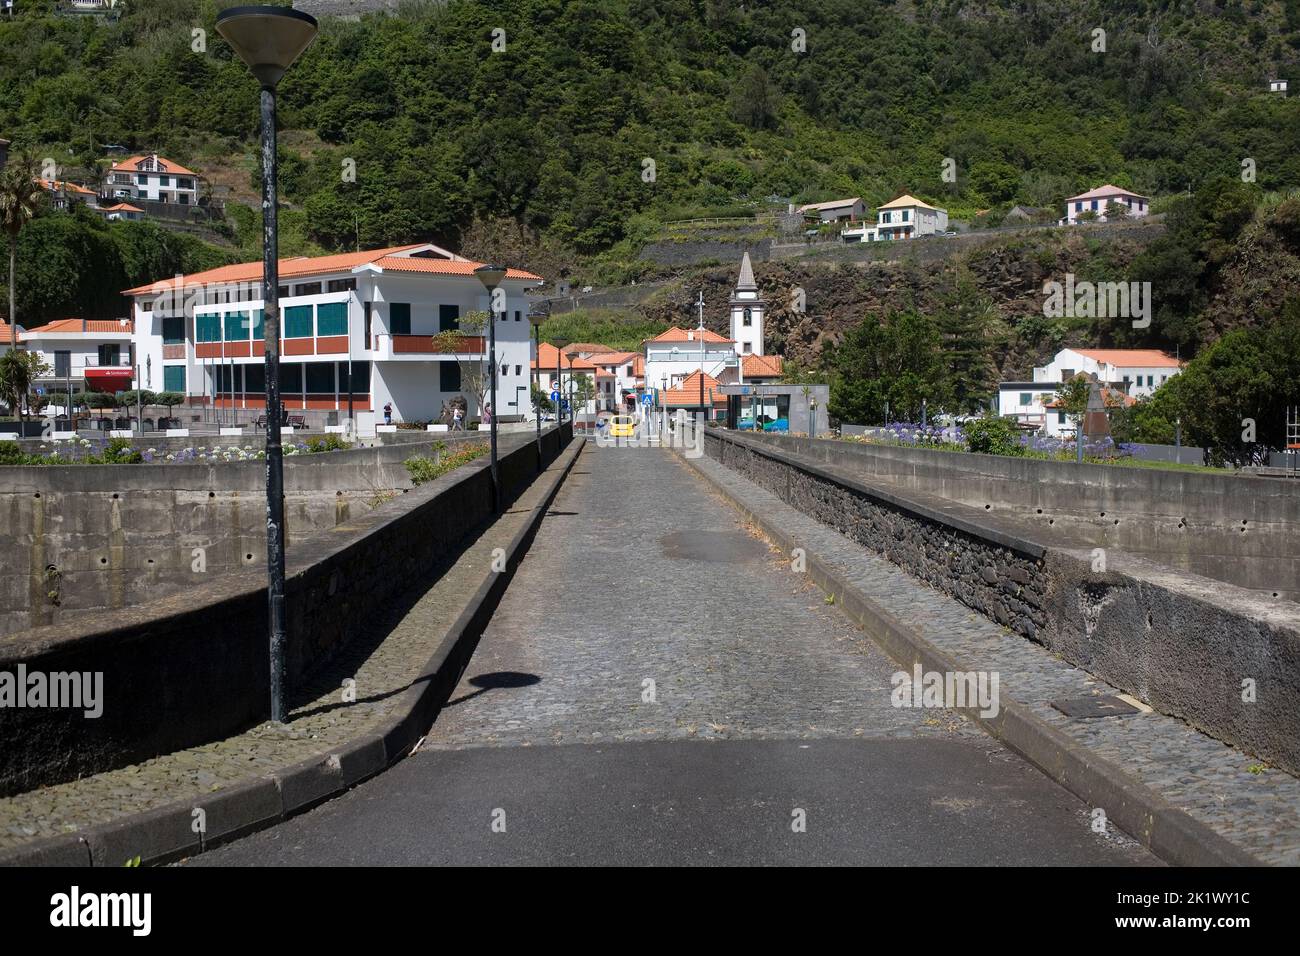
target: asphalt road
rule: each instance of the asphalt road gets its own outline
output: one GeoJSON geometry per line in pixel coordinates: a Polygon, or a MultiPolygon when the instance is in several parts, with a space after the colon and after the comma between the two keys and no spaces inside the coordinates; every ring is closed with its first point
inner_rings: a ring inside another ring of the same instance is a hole
{"type": "Polygon", "coordinates": [[[302,816],[189,861],[189,865],[609,864],[1150,865],[1159,863],[1123,833],[1093,833],[1089,808],[1016,755],[948,711],[893,707],[890,676],[897,669],[806,581],[739,523],[737,515],[670,454],[656,449],[599,448],[589,445],[551,508],[458,687],[418,753],[383,774],[302,816]]]}

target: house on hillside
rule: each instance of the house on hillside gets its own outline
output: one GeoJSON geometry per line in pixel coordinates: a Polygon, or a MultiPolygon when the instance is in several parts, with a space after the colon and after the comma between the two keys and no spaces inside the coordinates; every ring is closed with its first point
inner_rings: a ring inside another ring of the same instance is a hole
{"type": "Polygon", "coordinates": [[[946,232],[948,228],[948,214],[946,209],[932,206],[909,194],[905,194],[877,208],[876,232],[879,240],[909,239],[946,232]]]}
{"type": "Polygon", "coordinates": [[[128,157],[113,164],[103,178],[101,192],[106,199],[115,201],[140,200],[189,206],[197,205],[201,180],[198,174],[155,153],[128,157]]]}
{"type": "Polygon", "coordinates": [[[105,207],[99,207],[97,211],[103,214],[108,221],[138,221],[143,215],[143,210],[128,203],[119,203],[114,205],[105,207]]]}
{"type": "Polygon", "coordinates": [[[69,210],[78,202],[94,210],[98,210],[98,196],[94,191],[76,183],[57,180],[35,179],[50,195],[53,206],[58,209],[69,210]]]}
{"type": "Polygon", "coordinates": [[[859,197],[802,205],[796,211],[806,220],[822,223],[845,221],[857,221],[864,217],[866,210],[863,200],[859,197]]]}
{"type": "Polygon", "coordinates": [[[1074,224],[1078,222],[1079,216],[1087,214],[1096,221],[1107,221],[1106,213],[1108,205],[1113,203],[1126,209],[1128,218],[1136,218],[1145,217],[1149,212],[1149,198],[1110,184],[1106,184],[1066,200],[1066,211],[1065,224],[1074,224]]]}

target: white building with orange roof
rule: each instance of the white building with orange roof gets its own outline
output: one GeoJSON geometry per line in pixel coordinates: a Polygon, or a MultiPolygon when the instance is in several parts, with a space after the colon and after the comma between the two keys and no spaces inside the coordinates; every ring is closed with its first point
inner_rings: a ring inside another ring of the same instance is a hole
{"type": "Polygon", "coordinates": [[[197,205],[201,180],[199,175],[179,164],[153,153],[131,156],[113,164],[105,175],[102,184],[102,193],[116,200],[143,200],[184,205],[197,205]]]}
{"type": "MultiPolygon", "coordinates": [[[[489,297],[473,271],[479,264],[427,242],[355,253],[285,259],[279,263],[279,302],[281,313],[281,395],[287,409],[317,424],[334,417],[340,424],[352,413],[362,431],[391,403],[394,422],[437,421],[447,400],[464,395],[472,419],[481,415],[476,396],[462,384],[462,362],[488,362],[488,336],[464,336],[457,352],[434,340],[440,332],[459,330],[462,315],[489,309],[489,297]]],[[[262,265],[260,261],[223,267],[129,289],[145,389],[183,392],[192,406],[211,403],[240,410],[243,422],[263,414],[265,397],[262,265]]],[[[542,283],[540,276],[510,268],[501,286],[505,309],[496,316],[498,378],[496,412],[500,421],[529,415],[531,335],[525,291],[542,283]]]]}
{"type": "Polygon", "coordinates": [[[1103,387],[1109,403],[1127,405],[1149,396],[1181,370],[1181,362],[1176,357],[1155,349],[1109,349],[1067,348],[1059,351],[1048,365],[1034,368],[1031,381],[1004,382],[999,385],[998,408],[1000,416],[1016,419],[1024,428],[1038,430],[1052,437],[1073,432],[1074,425],[1055,402],[1056,386],[1082,373],[1093,375],[1103,387]]]}
{"type": "Polygon", "coordinates": [[[1066,201],[1066,214],[1065,221],[1068,225],[1077,223],[1081,215],[1087,214],[1102,222],[1107,220],[1106,211],[1109,204],[1113,203],[1126,209],[1128,218],[1140,218],[1149,214],[1149,198],[1133,191],[1110,184],[1106,184],[1076,196],[1069,197],[1066,201]]]}
{"type": "MultiPolygon", "coordinates": [[[[536,358],[532,359],[531,367],[536,373],[539,387],[548,394],[558,390],[566,400],[571,392],[575,390],[580,379],[587,379],[593,383],[593,395],[597,368],[592,363],[576,354],[568,346],[561,350],[548,343],[542,342],[538,347],[536,358]]],[[[585,414],[596,411],[594,399],[577,408],[576,412],[585,414]]]]}
{"type": "Polygon", "coordinates": [[[597,368],[597,399],[600,410],[624,410],[637,403],[637,382],[636,367],[639,353],[610,351],[591,353],[586,360],[597,368]]]}
{"type": "Polygon", "coordinates": [[[1058,383],[1068,380],[1081,371],[1095,375],[1101,382],[1118,388],[1135,398],[1142,398],[1150,395],[1162,384],[1181,370],[1182,364],[1175,356],[1156,349],[1111,349],[1067,348],[1060,350],[1048,366],[1034,368],[1034,381],[1058,383]]]}
{"type": "Polygon", "coordinates": [[[68,181],[37,179],[36,181],[50,194],[52,204],[59,209],[71,209],[73,204],[79,202],[96,209],[98,202],[98,196],[94,191],[76,183],[68,181]]]}
{"type": "Polygon", "coordinates": [[[52,322],[20,333],[19,340],[27,350],[37,353],[50,369],[49,373],[39,378],[34,384],[46,394],[66,395],[70,386],[74,395],[85,392],[117,392],[133,388],[132,350],[133,328],[130,319],[92,320],[72,318],[52,322]]]}

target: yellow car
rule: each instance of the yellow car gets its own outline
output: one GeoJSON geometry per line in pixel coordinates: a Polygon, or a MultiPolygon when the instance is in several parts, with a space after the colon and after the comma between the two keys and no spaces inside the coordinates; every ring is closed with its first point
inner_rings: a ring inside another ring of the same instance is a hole
{"type": "Polygon", "coordinates": [[[611,418],[609,424],[609,433],[610,437],[617,438],[621,437],[630,438],[635,436],[635,421],[631,416],[619,415],[611,418]]]}

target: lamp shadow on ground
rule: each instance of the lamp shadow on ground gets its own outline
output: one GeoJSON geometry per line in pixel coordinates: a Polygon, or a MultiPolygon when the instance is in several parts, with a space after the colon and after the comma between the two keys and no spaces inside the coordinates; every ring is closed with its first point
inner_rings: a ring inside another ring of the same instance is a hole
{"type": "Polygon", "coordinates": [[[470,684],[479,689],[455,699],[450,700],[443,706],[451,707],[468,701],[491,690],[498,689],[511,689],[532,686],[540,682],[542,678],[533,674],[510,671],[502,671],[479,675],[469,680],[470,684]]]}

